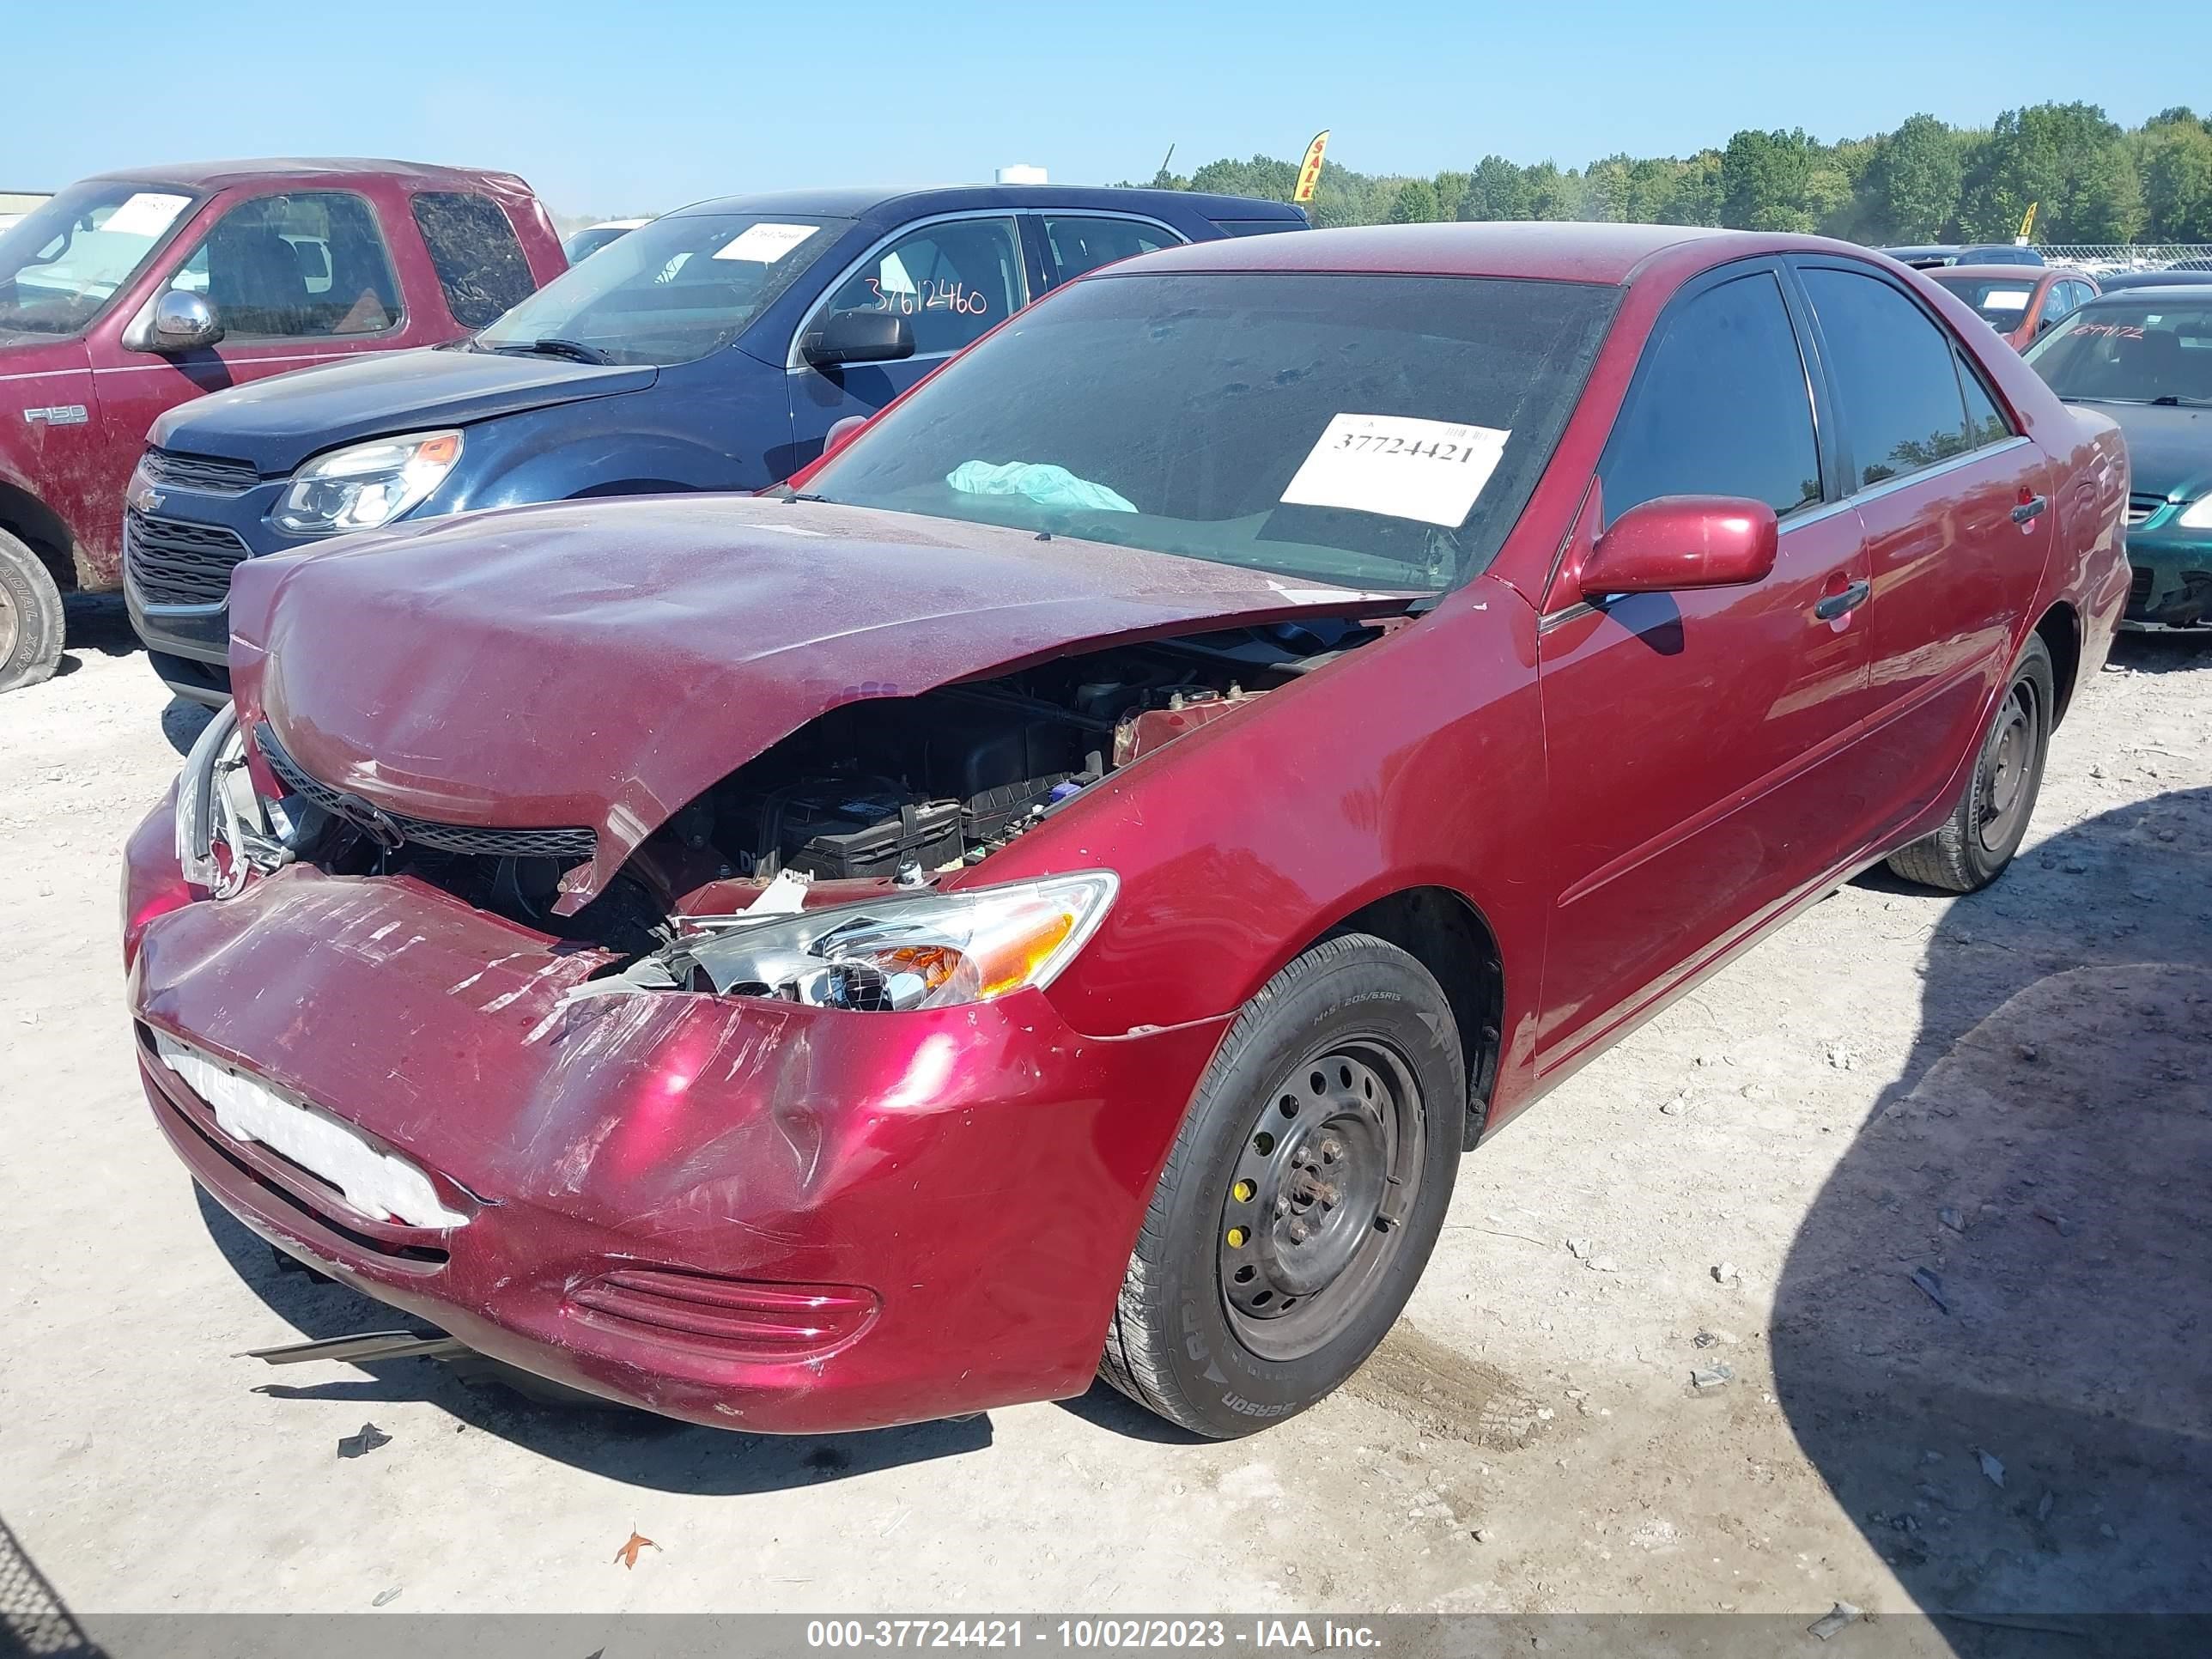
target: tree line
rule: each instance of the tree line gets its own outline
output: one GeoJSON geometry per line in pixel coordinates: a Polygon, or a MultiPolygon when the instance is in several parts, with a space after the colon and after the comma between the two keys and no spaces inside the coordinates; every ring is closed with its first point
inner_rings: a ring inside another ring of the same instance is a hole
{"type": "MultiPolygon", "coordinates": [[[[2008,109],[1988,128],[1955,128],[1928,114],[1914,114],[1890,132],[1825,143],[1802,130],[1736,132],[1723,147],[1683,157],[1607,156],[1579,169],[1486,155],[1469,171],[1443,171],[1431,177],[1365,173],[1326,161],[1308,210],[1316,227],[1443,221],[1566,220],[1668,223],[1826,234],[1866,244],[2012,240],[2031,204],[2038,204],[2033,239],[2048,243],[2212,242],[2212,119],[2176,106],[2130,130],[2110,119],[2101,107],[2080,102],[2008,109]]],[[[1211,162],[1185,178],[1162,168],[1152,185],[1289,200],[1297,180],[1297,162],[1258,155],[1211,162]]]]}

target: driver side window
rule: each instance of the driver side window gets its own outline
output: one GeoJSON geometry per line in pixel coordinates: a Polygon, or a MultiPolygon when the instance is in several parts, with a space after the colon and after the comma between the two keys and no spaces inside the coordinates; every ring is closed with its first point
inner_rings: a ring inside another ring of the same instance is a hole
{"type": "Polygon", "coordinates": [[[1781,515],[1822,498],[1820,471],[1806,368],[1779,286],[1771,272],[1744,276],[1698,295],[1667,319],[1608,440],[1600,466],[1602,510],[1608,525],[1633,506],[1665,495],[1709,494],[1761,500],[1781,515]]]}
{"type": "Polygon", "coordinates": [[[230,341],[374,335],[398,326],[402,318],[398,286],[382,235],[368,201],[349,192],[317,191],[249,198],[227,210],[167,283],[167,289],[196,292],[208,299],[230,341]]]}
{"type": "Polygon", "coordinates": [[[916,356],[949,354],[964,348],[1026,303],[1027,291],[1019,240],[1012,217],[949,221],[918,228],[877,252],[831,296],[825,312],[891,311],[911,318],[916,356]]]}

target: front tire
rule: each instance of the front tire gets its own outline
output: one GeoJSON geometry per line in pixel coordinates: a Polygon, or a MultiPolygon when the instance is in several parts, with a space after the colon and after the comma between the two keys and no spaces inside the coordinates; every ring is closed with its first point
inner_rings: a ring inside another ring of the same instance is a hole
{"type": "Polygon", "coordinates": [[[0,694],[38,684],[50,678],[58,668],[63,648],[64,622],[61,594],[54,579],[32,549],[15,536],[0,530],[0,694]]]}
{"type": "Polygon", "coordinates": [[[1465,1133],[1466,1075],[1449,1004],[1434,978],[1411,955],[1378,938],[1353,933],[1327,939],[1288,964],[1245,1006],[1206,1070],[1157,1186],[1109,1330],[1101,1375],[1139,1404],[1191,1431],[1218,1439],[1247,1435],[1311,1407],[1352,1375],[1395,1322],[1432,1250],[1448,1205],[1465,1133]]]}
{"type": "Polygon", "coordinates": [[[1902,878],[1951,893],[1971,893],[1993,883],[2011,861],[2025,835],[2038,797],[2054,721],[2055,675],[2048,650],[2040,636],[2033,635],[1984,736],[1966,789],[1951,817],[1937,832],[1891,856],[1889,867],[1902,878]]]}

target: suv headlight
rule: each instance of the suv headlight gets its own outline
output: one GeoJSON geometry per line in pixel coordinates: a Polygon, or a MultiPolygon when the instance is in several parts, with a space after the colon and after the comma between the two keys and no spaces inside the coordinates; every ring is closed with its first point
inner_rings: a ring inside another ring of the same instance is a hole
{"type": "Polygon", "coordinates": [[[444,481],[463,453],[462,433],[448,429],[374,441],[329,452],[309,461],[297,474],[271,515],[281,529],[300,536],[331,534],[383,526],[419,505],[444,481]]]}
{"type": "Polygon", "coordinates": [[[2194,529],[2212,529],[2212,494],[2207,494],[2191,505],[2180,516],[2177,521],[2178,526],[2194,529]]]}
{"type": "Polygon", "coordinates": [[[940,895],[896,896],[806,912],[785,919],[734,925],[730,930],[680,941],[660,957],[684,984],[696,969],[721,994],[775,997],[819,1006],[882,1011],[939,1007],[991,1000],[1024,988],[1048,986],[1095,933],[1118,892],[1117,876],[1100,871],[940,895]]]}

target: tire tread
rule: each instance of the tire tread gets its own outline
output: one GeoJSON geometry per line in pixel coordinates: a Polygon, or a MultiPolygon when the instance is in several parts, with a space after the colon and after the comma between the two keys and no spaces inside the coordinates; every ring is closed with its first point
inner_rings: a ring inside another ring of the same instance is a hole
{"type": "MultiPolygon", "coordinates": [[[[1155,1185],[1111,1317],[1099,1373],[1103,1379],[1133,1401],[1186,1429],[1213,1438],[1221,1437],[1177,1386],[1166,1358],[1167,1333],[1146,1315],[1157,1304],[1150,1281],[1167,1249],[1169,1218],[1176,1195],[1199,1148],[1186,1118],[1155,1185]]],[[[1216,1049],[1192,1097],[1201,1099],[1237,1061],[1246,1037],[1284,995],[1312,976],[1380,949],[1419,964],[1398,947],[1373,935],[1346,932],[1330,936],[1297,958],[1271,980],[1247,1003],[1216,1049]]]]}

